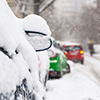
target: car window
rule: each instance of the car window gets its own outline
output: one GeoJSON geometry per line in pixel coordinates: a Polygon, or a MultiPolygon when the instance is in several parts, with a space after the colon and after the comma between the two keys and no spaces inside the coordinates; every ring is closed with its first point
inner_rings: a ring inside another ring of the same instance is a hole
{"type": "Polygon", "coordinates": [[[79,46],[66,46],[65,50],[68,52],[71,50],[81,50],[83,48],[79,46]]]}

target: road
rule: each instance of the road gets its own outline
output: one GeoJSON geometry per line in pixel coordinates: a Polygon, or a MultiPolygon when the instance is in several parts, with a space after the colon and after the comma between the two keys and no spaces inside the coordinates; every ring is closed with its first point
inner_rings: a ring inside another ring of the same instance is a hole
{"type": "Polygon", "coordinates": [[[45,96],[46,100],[100,100],[100,56],[99,56],[100,54],[93,55],[93,57],[92,57],[87,53],[85,53],[85,61],[84,65],[78,64],[80,63],[74,63],[70,61],[69,62],[71,66],[71,73],[69,74],[64,75],[61,79],[51,80],[47,82],[47,90],[45,96]]]}

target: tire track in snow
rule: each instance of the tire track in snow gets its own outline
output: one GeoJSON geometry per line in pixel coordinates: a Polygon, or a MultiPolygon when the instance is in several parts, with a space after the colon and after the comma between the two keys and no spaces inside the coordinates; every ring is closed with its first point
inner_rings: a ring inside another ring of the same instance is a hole
{"type": "MultiPolygon", "coordinates": [[[[100,78],[98,81],[98,79],[91,67],[90,66],[90,70],[89,68],[87,72],[86,70],[88,69],[85,67],[89,67],[85,65],[80,65],[81,68],[75,68],[75,72],[76,71],[84,75],[90,79],[90,80],[96,84],[97,84],[97,87],[98,85],[100,89],[100,78]]],[[[77,66],[76,64],[75,66],[77,66]]]]}
{"type": "MultiPolygon", "coordinates": [[[[94,58],[100,61],[100,58],[95,55],[95,53],[92,57],[87,53],[85,53],[85,57],[86,56],[93,58],[94,58]]],[[[99,53],[99,55],[100,55],[100,54],[99,53]]]]}
{"type": "MultiPolygon", "coordinates": [[[[100,58],[97,57],[94,57],[94,56],[92,57],[88,55],[85,56],[85,64],[86,66],[91,68],[91,70],[95,78],[99,81],[99,84],[100,84],[100,58]],[[88,59],[92,59],[92,63],[91,60],[88,59]],[[97,63],[99,63],[99,65],[97,63]]],[[[100,85],[99,86],[100,86],[100,85]]]]}
{"type": "Polygon", "coordinates": [[[99,81],[100,83],[100,71],[98,71],[94,65],[88,62],[87,61],[86,65],[90,66],[92,70],[92,72],[93,72],[95,76],[99,81]]]}

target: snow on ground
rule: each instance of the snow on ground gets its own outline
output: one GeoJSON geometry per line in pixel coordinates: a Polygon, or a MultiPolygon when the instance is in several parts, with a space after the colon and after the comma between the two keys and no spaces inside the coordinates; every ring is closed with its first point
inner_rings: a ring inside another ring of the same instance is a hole
{"type": "Polygon", "coordinates": [[[85,54],[85,64],[83,65],[77,63],[75,64],[71,62],[71,64],[70,62],[71,68],[72,70],[70,74],[67,74],[60,79],[54,80],[49,80],[47,83],[47,89],[48,91],[46,93],[46,100],[100,100],[100,81],[98,77],[96,75],[100,74],[98,73],[94,74],[94,70],[95,68],[96,72],[98,72],[100,66],[100,60],[97,59],[93,57],[90,57],[90,55],[85,54]]]}
{"type": "Polygon", "coordinates": [[[100,53],[100,44],[94,44],[94,46],[95,52],[100,53]]]}
{"type": "Polygon", "coordinates": [[[100,53],[94,54],[93,55],[91,58],[88,53],[85,54],[88,56],[85,56],[85,63],[90,66],[92,66],[92,70],[93,70],[96,75],[97,73],[97,75],[100,79],[100,53]]]}

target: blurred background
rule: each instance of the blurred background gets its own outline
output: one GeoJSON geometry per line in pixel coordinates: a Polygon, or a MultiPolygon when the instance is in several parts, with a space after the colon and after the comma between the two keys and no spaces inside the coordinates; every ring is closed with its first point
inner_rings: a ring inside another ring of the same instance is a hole
{"type": "Polygon", "coordinates": [[[49,25],[52,32],[52,36],[57,40],[62,41],[69,41],[82,43],[80,44],[83,45],[84,50],[87,50],[88,47],[87,46],[89,40],[93,40],[95,44],[96,44],[100,43],[100,20],[100,0],[7,0],[8,3],[11,8],[16,16],[20,18],[22,18],[26,16],[27,15],[32,13],[37,14],[41,16],[46,20],[49,25]]]}

